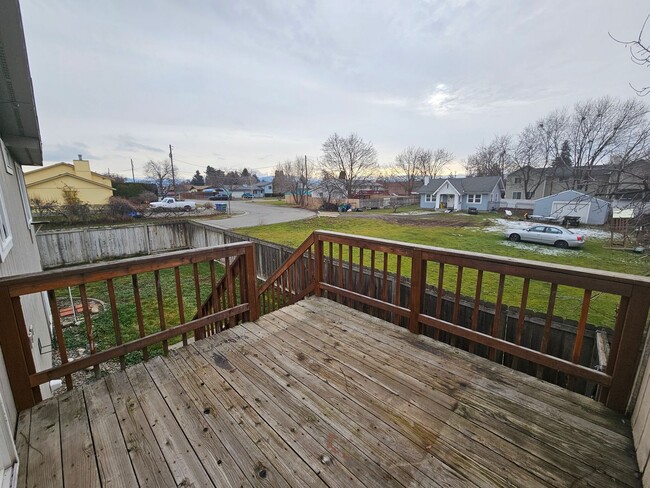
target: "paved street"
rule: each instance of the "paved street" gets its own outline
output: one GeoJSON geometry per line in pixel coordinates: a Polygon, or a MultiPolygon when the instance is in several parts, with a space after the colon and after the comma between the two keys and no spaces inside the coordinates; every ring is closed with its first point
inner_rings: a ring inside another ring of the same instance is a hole
{"type": "Polygon", "coordinates": [[[315,212],[307,210],[293,208],[266,204],[257,204],[247,201],[231,201],[231,212],[239,214],[227,219],[215,220],[200,220],[201,223],[221,228],[230,229],[263,225],[306,219],[314,216],[315,212]]]}

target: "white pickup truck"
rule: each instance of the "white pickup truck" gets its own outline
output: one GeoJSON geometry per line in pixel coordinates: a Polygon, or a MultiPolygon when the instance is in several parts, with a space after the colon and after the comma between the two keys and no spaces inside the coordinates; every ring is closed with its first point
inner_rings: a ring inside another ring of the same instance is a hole
{"type": "Polygon", "coordinates": [[[179,210],[190,211],[196,209],[196,203],[193,201],[181,201],[174,199],[176,198],[168,197],[156,202],[151,202],[149,205],[155,209],[166,210],[179,210]]]}

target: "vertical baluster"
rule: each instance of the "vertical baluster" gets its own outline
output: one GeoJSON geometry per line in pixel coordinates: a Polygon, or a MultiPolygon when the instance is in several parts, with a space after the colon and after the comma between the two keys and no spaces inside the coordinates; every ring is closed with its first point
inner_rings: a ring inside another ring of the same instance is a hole
{"type": "MultiPolygon", "coordinates": [[[[162,290],[162,284],[160,278],[160,270],[154,270],[154,276],[156,292],[160,326],[160,330],[166,330],[166,321],[164,311],[164,304],[162,290]]],[[[167,339],[162,341],[163,349],[163,354],[166,355],[168,354],[168,343],[167,339]]]]}
{"type": "MultiPolygon", "coordinates": [[[[47,290],[49,304],[51,312],[57,341],[60,360],[62,365],[68,363],[68,358],[59,311],[54,290],[47,290]]],[[[69,392],[73,387],[72,377],[70,374],[65,376],[66,387],[69,392]]],[[[75,306],[73,302],[72,306],[75,306]]]]}
{"type": "MultiPolygon", "coordinates": [[[[209,260],[209,265],[211,284],[211,292],[209,302],[209,313],[215,313],[218,308],[215,302],[217,299],[217,286],[215,264],[213,259],[209,260]]],[[[216,322],[213,322],[209,325],[208,329],[211,334],[214,334],[216,331],[216,322]]]]}
{"type": "MultiPolygon", "coordinates": [[[[118,346],[122,344],[122,339],[119,319],[119,315],[117,309],[114,286],[113,280],[109,278],[107,281],[107,285],[113,325],[116,345],[118,346]]],[[[120,359],[120,365],[122,371],[126,368],[125,356],[121,354],[120,359]]]]}
{"type": "MultiPolygon", "coordinates": [[[[381,298],[383,302],[388,303],[388,253],[384,252],[382,257],[384,257],[383,262],[382,284],[381,291],[381,298]]],[[[382,313],[382,318],[387,321],[388,312],[384,311],[382,313]]]]}
{"type": "MultiPolygon", "coordinates": [[[[588,316],[592,292],[591,290],[584,290],[583,300],[582,304],[581,311],[572,354],[572,363],[579,364],[588,316]]],[[[567,388],[571,390],[575,390],[575,377],[571,376],[569,379],[567,388]]]]}
{"type": "MultiPolygon", "coordinates": [[[[353,290],[353,247],[350,243],[348,246],[348,274],[347,278],[346,289],[353,290]]],[[[350,307],[352,304],[351,298],[347,298],[345,302],[346,306],[350,307]]]]}
{"type": "Polygon", "coordinates": [[[419,322],[419,316],[423,309],[426,286],[426,276],[427,262],[422,255],[422,251],[418,249],[414,251],[411,262],[411,293],[409,306],[410,310],[409,325],[409,331],[416,334],[421,333],[419,322]]]}
{"type": "MultiPolygon", "coordinates": [[[[235,299],[235,290],[233,276],[233,272],[230,257],[225,257],[225,264],[227,296],[227,308],[231,308],[234,307],[235,299]]],[[[236,323],[235,317],[231,317],[229,320],[229,327],[233,327],[236,323]]]]}
{"type": "MultiPolygon", "coordinates": [[[[342,243],[339,243],[338,248],[338,287],[343,289],[343,247],[342,243]]],[[[341,304],[343,301],[343,297],[337,294],[337,301],[341,304]]]]}
{"type": "MultiPolygon", "coordinates": [[[[192,263],[193,271],[193,280],[194,284],[195,298],[197,310],[196,314],[197,318],[202,318],[204,314],[203,306],[201,298],[200,281],[198,266],[198,263],[192,263]]],[[[194,330],[195,340],[199,340],[205,338],[206,334],[205,327],[201,327],[194,330]]]]}
{"type": "Polygon", "coordinates": [[[376,294],[375,271],[375,267],[376,253],[374,249],[372,249],[370,255],[370,283],[369,288],[368,295],[376,299],[376,294]]]}
{"type": "MultiPolygon", "coordinates": [[[[503,295],[505,282],[505,275],[500,273],[499,280],[498,290],[497,297],[495,307],[495,312],[492,325],[492,336],[496,338],[499,334],[500,325],[501,317],[501,311],[503,299],[503,295]]],[[[491,348],[489,353],[489,357],[491,361],[496,361],[496,349],[491,348]]]]}
{"type": "MultiPolygon", "coordinates": [[[[459,321],[460,301],[462,288],[463,268],[462,266],[458,266],[457,275],[455,294],[453,309],[452,318],[452,322],[457,325],[460,325],[459,321]]],[[[453,334],[450,341],[453,346],[457,346],[457,337],[453,334]]]]}
{"type": "MultiPolygon", "coordinates": [[[[132,286],[134,294],[134,300],[136,308],[136,314],[138,325],[140,338],[145,337],[145,331],[141,301],[140,293],[137,275],[133,274],[132,277],[132,286]]],[[[147,347],[143,347],[141,351],[142,351],[144,361],[148,361],[148,351],[147,347]]]]}
{"type": "MultiPolygon", "coordinates": [[[[356,290],[363,295],[365,292],[365,284],[364,261],[364,251],[363,247],[359,247],[359,267],[358,274],[359,284],[356,290]]],[[[358,309],[363,310],[363,306],[358,309]]],[[[357,302],[355,302],[355,307],[357,306],[357,302]]]]}
{"type": "MultiPolygon", "coordinates": [[[[483,270],[478,270],[477,276],[473,310],[472,313],[471,324],[471,328],[474,332],[477,330],[480,311],[480,303],[482,288],[483,270]]],[[[476,343],[471,340],[469,350],[473,354],[475,351],[476,343]]]]}
{"type": "Polygon", "coordinates": [[[307,268],[308,278],[308,282],[315,281],[313,261],[314,257],[313,256],[312,247],[311,245],[308,249],[308,264],[307,268]]]}
{"type": "MultiPolygon", "coordinates": [[[[328,271],[327,278],[326,282],[330,284],[334,284],[335,282],[333,278],[333,242],[329,240],[328,245],[328,249],[329,253],[328,260],[328,271]]],[[[329,297],[329,292],[328,294],[328,299],[329,297]]]]}
{"type": "MultiPolygon", "coordinates": [[[[440,262],[439,265],[439,269],[438,282],[436,302],[436,307],[435,314],[436,318],[442,319],[442,309],[444,289],[444,263],[440,262]]],[[[440,338],[440,332],[437,327],[434,331],[434,339],[439,340],[440,338]]]]}
{"type": "MultiPolygon", "coordinates": [[[[96,353],[96,347],[92,327],[91,316],[87,298],[87,294],[85,284],[81,284],[79,287],[86,332],[90,350],[90,354],[92,355],[96,353]]],[[[93,365],[94,373],[96,378],[100,378],[100,369],[99,365],[93,365]]]]}
{"type": "MultiPolygon", "coordinates": [[[[546,317],[540,349],[540,352],[546,354],[550,338],[554,309],[558,285],[552,282],[551,286],[546,315],[546,317]]],[[[538,364],[537,369],[537,377],[541,379],[543,374],[544,368],[538,364]]]]}
{"type": "MultiPolygon", "coordinates": [[[[525,320],[525,316],[530,282],[530,278],[525,278],[523,283],[521,299],[515,334],[515,344],[520,345],[523,337],[523,333],[525,320]]],[[[517,369],[519,360],[519,358],[513,355],[511,369],[517,369]]]]}
{"type": "MultiPolygon", "coordinates": [[[[396,273],[394,288],[394,297],[393,301],[395,305],[400,306],[401,292],[401,264],[402,256],[397,254],[396,273]]],[[[396,325],[400,325],[401,321],[401,316],[395,312],[393,320],[396,325]]]]}
{"type": "MultiPolygon", "coordinates": [[[[185,320],[184,305],[183,300],[182,287],[180,271],[178,266],[174,268],[174,269],[177,300],[180,324],[184,324],[185,320]]],[[[187,346],[187,333],[182,333],[182,342],[184,346],[187,346]]]]}

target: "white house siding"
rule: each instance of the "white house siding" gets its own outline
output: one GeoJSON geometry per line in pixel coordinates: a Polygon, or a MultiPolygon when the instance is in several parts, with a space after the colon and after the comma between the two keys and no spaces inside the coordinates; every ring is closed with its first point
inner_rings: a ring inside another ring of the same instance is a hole
{"type": "MultiPolygon", "coordinates": [[[[9,224],[13,242],[11,247],[4,261],[0,263],[0,278],[15,275],[42,271],[39,254],[33,228],[29,225],[20,190],[18,178],[22,178],[22,171],[16,165],[7,151],[2,151],[9,159],[9,167],[14,169],[12,175],[8,171],[5,164],[0,164],[0,191],[7,210],[9,224]]],[[[24,315],[27,326],[32,326],[34,331],[32,351],[37,371],[51,367],[51,354],[40,355],[38,348],[38,338],[43,345],[50,345],[50,338],[48,320],[41,294],[27,296],[22,299],[24,315]]],[[[0,393],[4,402],[11,425],[15,425],[17,414],[8,378],[4,359],[0,350],[0,393]]],[[[41,387],[44,398],[50,395],[49,386],[41,387]]]]}

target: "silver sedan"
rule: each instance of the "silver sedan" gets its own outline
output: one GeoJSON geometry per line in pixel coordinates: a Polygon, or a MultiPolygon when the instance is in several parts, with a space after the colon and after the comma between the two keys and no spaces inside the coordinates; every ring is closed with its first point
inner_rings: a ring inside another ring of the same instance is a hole
{"type": "Polygon", "coordinates": [[[511,241],[516,242],[522,241],[543,244],[553,245],[559,248],[582,247],[585,241],[584,236],[558,226],[544,225],[536,225],[526,228],[508,228],[505,232],[505,237],[511,241]]]}

